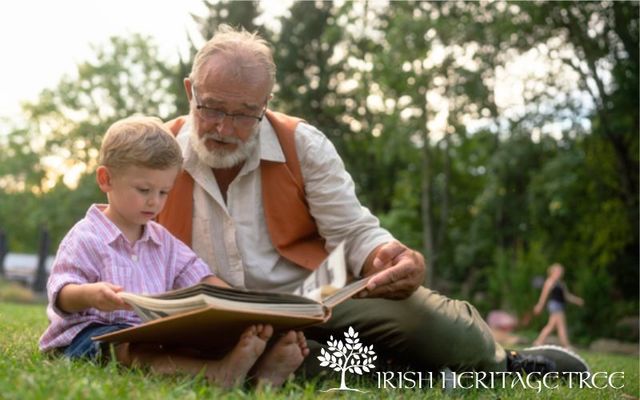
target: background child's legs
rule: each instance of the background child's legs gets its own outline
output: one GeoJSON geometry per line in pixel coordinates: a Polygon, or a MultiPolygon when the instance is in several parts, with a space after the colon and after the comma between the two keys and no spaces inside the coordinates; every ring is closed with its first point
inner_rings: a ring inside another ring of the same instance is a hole
{"type": "Polygon", "coordinates": [[[550,333],[555,329],[558,322],[558,318],[557,317],[558,313],[552,313],[549,317],[548,323],[544,326],[539,335],[533,343],[536,345],[542,345],[550,333]]]}
{"type": "Polygon", "coordinates": [[[562,346],[566,348],[570,348],[570,343],[569,341],[566,320],[565,313],[563,312],[556,313],[557,317],[557,330],[559,339],[562,346]]]}

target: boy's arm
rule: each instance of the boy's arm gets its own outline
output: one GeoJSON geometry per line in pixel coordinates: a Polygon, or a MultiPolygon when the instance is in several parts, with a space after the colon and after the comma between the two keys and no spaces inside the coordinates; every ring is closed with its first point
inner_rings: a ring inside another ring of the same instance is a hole
{"type": "Polygon", "coordinates": [[[122,287],[106,282],[97,282],[86,284],[66,284],[59,292],[56,301],[56,306],[61,310],[68,313],[80,312],[89,308],[95,308],[102,311],[112,311],[122,309],[131,310],[131,307],[116,294],[124,289],[122,287]]]}
{"type": "Polygon", "coordinates": [[[213,275],[211,275],[202,279],[201,283],[205,283],[220,287],[224,287],[228,288],[232,287],[229,284],[217,277],[213,275]]]}

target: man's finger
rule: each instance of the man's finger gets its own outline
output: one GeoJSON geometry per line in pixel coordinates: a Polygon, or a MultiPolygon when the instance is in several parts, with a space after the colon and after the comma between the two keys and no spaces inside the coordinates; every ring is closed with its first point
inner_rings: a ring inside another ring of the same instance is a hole
{"type": "Polygon", "coordinates": [[[399,242],[395,241],[383,245],[377,253],[375,259],[374,257],[373,266],[376,268],[381,268],[390,263],[398,256],[408,249],[399,242]]]}
{"type": "Polygon", "coordinates": [[[385,286],[397,281],[401,280],[406,274],[406,268],[399,266],[394,266],[380,272],[369,281],[366,288],[370,291],[374,291],[376,287],[385,286]]]}
{"type": "Polygon", "coordinates": [[[367,297],[373,298],[374,297],[382,297],[394,299],[399,299],[408,297],[412,292],[413,290],[411,285],[408,285],[406,281],[399,281],[378,287],[374,290],[370,291],[367,291],[367,297]]]}

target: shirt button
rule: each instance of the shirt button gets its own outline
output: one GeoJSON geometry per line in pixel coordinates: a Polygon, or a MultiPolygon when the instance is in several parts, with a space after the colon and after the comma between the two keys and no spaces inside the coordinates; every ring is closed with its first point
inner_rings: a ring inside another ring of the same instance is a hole
{"type": "Polygon", "coordinates": [[[137,255],[133,254],[132,253],[131,258],[134,262],[138,260],[138,259],[137,255]]]}

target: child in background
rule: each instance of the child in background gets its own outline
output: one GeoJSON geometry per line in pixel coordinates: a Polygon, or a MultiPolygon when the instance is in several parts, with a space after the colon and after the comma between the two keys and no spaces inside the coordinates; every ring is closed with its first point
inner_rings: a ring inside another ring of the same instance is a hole
{"type": "Polygon", "coordinates": [[[564,269],[561,264],[555,263],[548,268],[548,276],[544,283],[540,297],[534,308],[534,314],[539,315],[546,302],[549,315],[549,320],[534,342],[534,345],[542,345],[549,334],[556,328],[561,345],[566,348],[570,348],[570,344],[568,336],[566,319],[565,314],[565,307],[567,301],[580,306],[583,306],[585,300],[570,293],[562,280],[564,269]]]}
{"type": "MultiPolygon", "coordinates": [[[[229,287],[226,283],[214,276],[206,264],[189,248],[152,220],[160,212],[181,168],[182,153],[175,139],[158,118],[136,117],[117,122],[110,127],[102,142],[96,174],[98,186],[107,195],[108,205],[93,204],[82,219],[70,230],[60,244],[47,287],[49,303],[47,313],[50,323],[40,340],[40,349],[44,352],[59,352],[71,358],[81,357],[97,360],[110,356],[103,344],[93,341],[92,337],[139,324],[141,320],[117,294],[121,291],[152,294],[189,286],[200,282],[229,287]]],[[[220,360],[198,358],[157,345],[125,343],[115,346],[114,353],[117,361],[127,366],[146,366],[155,372],[163,374],[187,373],[194,376],[202,373],[211,382],[227,387],[242,383],[250,372],[259,383],[279,385],[299,366],[309,351],[302,332],[289,331],[265,352],[266,345],[273,332],[271,325],[255,325],[246,329],[233,349],[220,360]]]]}

